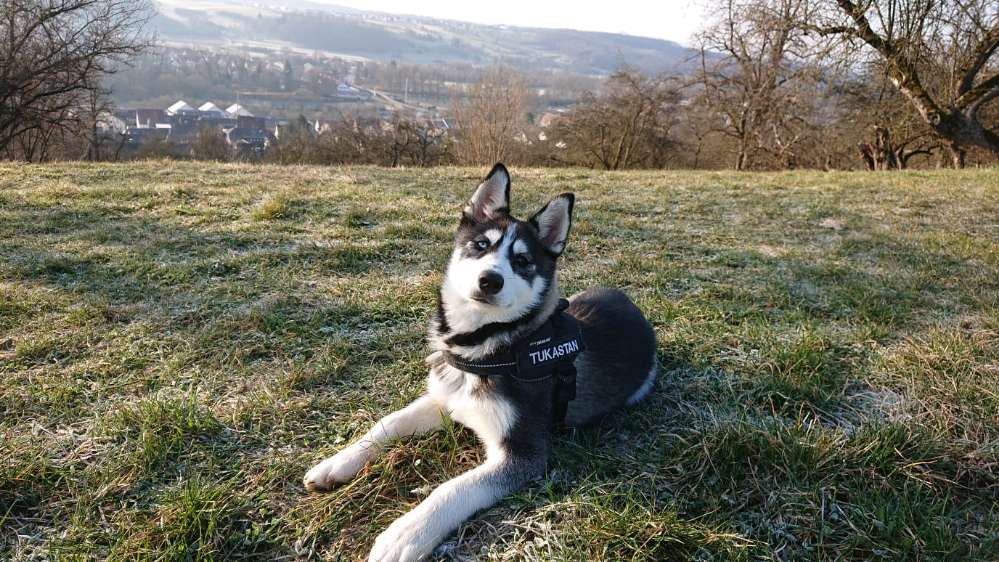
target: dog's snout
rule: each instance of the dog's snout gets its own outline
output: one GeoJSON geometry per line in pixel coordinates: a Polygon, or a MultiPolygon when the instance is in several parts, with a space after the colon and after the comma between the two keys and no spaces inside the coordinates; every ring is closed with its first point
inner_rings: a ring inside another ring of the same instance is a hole
{"type": "Polygon", "coordinates": [[[484,294],[493,295],[498,294],[502,289],[504,284],[504,280],[502,275],[494,271],[487,271],[480,274],[478,281],[479,288],[484,294]]]}

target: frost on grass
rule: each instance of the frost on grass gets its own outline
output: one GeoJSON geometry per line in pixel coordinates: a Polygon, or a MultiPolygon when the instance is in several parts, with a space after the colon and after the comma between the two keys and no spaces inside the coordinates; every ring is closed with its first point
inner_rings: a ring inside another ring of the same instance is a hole
{"type": "Polygon", "coordinates": [[[264,221],[285,218],[291,213],[290,199],[286,194],[280,193],[266,196],[253,210],[252,217],[258,221],[264,221]]]}
{"type": "MultiPolygon", "coordinates": [[[[461,204],[486,169],[399,170],[152,162],[96,166],[0,164],[0,490],[0,559],[216,559],[361,559],[384,528],[442,482],[482,462],[472,433],[450,424],[439,433],[396,444],[353,482],[327,495],[306,494],[299,484],[305,469],[364,432],[371,423],[419,395],[426,372],[422,339],[461,204]]],[[[566,294],[598,284],[621,286],[642,306],[657,330],[662,375],[647,401],[588,430],[559,435],[546,478],[501,501],[448,537],[435,555],[453,560],[999,560],[998,472],[999,280],[999,177],[994,169],[890,174],[869,186],[859,175],[797,172],[771,175],[513,169],[515,212],[528,213],[562,190],[577,192],[578,212],[559,274],[566,294]]]]}

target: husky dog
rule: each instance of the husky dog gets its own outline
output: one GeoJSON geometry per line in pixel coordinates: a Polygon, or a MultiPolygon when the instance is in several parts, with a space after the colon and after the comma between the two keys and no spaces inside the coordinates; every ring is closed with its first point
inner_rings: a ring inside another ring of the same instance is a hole
{"type": "MultiPolygon", "coordinates": [[[[438,429],[444,415],[472,429],[487,449],[487,462],[437,487],[423,502],[391,524],[376,540],[368,560],[382,562],[419,560],[429,555],[443,539],[469,517],[543,474],[553,437],[555,378],[526,381],[508,376],[484,377],[455,367],[453,358],[471,362],[496,355],[537,330],[561,307],[555,266],[565,247],[575,198],[570,192],[558,195],[526,222],[510,215],[510,176],[502,164],[495,165],[463,209],[448,267],[440,291],[437,312],[430,323],[427,392],[408,406],[385,417],[354,443],[310,469],[303,479],[308,490],[325,490],[351,479],[392,440],[438,429]]],[[[575,319],[585,345],[573,362],[577,373],[575,399],[569,402],[564,421],[567,426],[580,426],[643,398],[653,387],[656,375],[655,331],[637,307],[619,290],[599,288],[573,295],[565,312],[575,319]]]]}

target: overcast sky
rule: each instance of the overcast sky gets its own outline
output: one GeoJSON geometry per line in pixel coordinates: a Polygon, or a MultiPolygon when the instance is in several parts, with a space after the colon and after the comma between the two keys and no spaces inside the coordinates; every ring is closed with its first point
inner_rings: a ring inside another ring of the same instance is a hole
{"type": "Polygon", "coordinates": [[[421,0],[416,2],[403,0],[312,0],[356,8],[393,13],[420,15],[478,23],[573,29],[610,32],[666,39],[689,44],[691,35],[698,29],[701,21],[701,0],[603,0],[599,2],[528,0],[512,0],[480,2],[475,1],[421,0]]]}

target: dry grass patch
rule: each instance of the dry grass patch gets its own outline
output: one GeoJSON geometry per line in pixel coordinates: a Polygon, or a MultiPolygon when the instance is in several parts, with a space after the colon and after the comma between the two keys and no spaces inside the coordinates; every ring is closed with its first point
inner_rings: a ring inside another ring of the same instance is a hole
{"type": "MultiPolygon", "coordinates": [[[[0,559],[331,559],[361,559],[381,529],[436,485],[478,463],[483,456],[470,432],[450,424],[442,433],[400,444],[350,484],[325,495],[306,494],[299,482],[305,469],[420,393],[425,375],[423,333],[461,204],[485,169],[400,170],[153,162],[125,164],[0,165],[0,539],[0,559]]],[[[999,560],[999,195],[999,170],[857,173],[602,172],[590,170],[514,169],[514,210],[525,215],[559,191],[577,192],[576,219],[559,278],[566,294],[599,284],[619,285],[640,304],[656,328],[663,374],[649,401],[594,428],[560,436],[546,478],[504,500],[452,534],[434,556],[454,560],[999,560]]]]}

